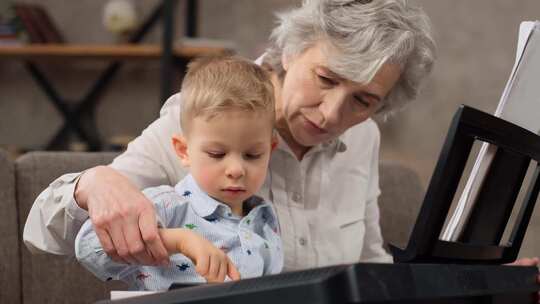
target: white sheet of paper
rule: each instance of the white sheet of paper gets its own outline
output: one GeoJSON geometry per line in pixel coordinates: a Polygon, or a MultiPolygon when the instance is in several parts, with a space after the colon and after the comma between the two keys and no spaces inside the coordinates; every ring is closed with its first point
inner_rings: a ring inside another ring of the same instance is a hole
{"type": "MultiPolygon", "coordinates": [[[[540,133],[540,80],[540,26],[540,22],[526,21],[520,24],[519,35],[516,52],[516,59],[510,75],[494,115],[518,125],[535,133],[540,133]]],[[[476,198],[477,192],[496,152],[496,148],[487,143],[483,143],[480,149],[466,184],[455,209],[440,239],[448,241],[456,241],[459,237],[463,227],[469,217],[469,212],[476,198]]]]}
{"type": "Polygon", "coordinates": [[[121,299],[134,297],[152,294],[160,292],[161,291],[128,291],[114,290],[110,292],[110,299],[113,300],[117,300],[121,299]]]}

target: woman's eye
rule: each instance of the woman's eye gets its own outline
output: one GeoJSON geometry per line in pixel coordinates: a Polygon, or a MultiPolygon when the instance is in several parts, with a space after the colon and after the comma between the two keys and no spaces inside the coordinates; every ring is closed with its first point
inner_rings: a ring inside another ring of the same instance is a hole
{"type": "Polygon", "coordinates": [[[317,76],[321,83],[325,84],[326,85],[337,85],[338,83],[337,81],[331,78],[318,74],[317,76]]]}
{"type": "Polygon", "coordinates": [[[225,155],[225,153],[217,152],[205,152],[207,153],[209,157],[217,159],[223,158],[225,155]]]}
{"type": "Polygon", "coordinates": [[[363,98],[361,97],[354,97],[355,102],[359,105],[367,108],[368,107],[370,106],[370,103],[363,98]]]}

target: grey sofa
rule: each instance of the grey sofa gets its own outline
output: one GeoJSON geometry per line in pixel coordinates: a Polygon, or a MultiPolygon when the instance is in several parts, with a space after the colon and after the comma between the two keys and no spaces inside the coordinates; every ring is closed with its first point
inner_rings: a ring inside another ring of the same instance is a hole
{"type": "MultiPolygon", "coordinates": [[[[77,264],[74,258],[44,254],[32,255],[21,241],[19,243],[20,249],[20,269],[22,281],[21,285],[22,295],[21,303],[91,303],[97,300],[107,298],[110,289],[124,288],[119,281],[104,284],[97,280],[87,271],[77,264]]],[[[24,154],[15,161],[16,198],[18,210],[18,226],[19,239],[22,239],[22,233],[27,216],[34,201],[41,191],[55,179],[64,173],[77,172],[96,165],[110,163],[116,154],[112,153],[82,153],[60,152],[37,152],[24,154]]]]}
{"type": "MultiPolygon", "coordinates": [[[[21,156],[14,162],[10,161],[5,153],[0,150],[0,197],[2,220],[0,224],[0,287],[0,303],[90,303],[107,297],[110,290],[124,287],[118,282],[107,284],[100,282],[82,268],[72,259],[47,254],[39,255],[31,255],[20,239],[27,215],[37,195],[52,181],[63,173],[80,171],[91,166],[109,163],[116,154],[109,153],[32,152],[21,156]]],[[[415,172],[399,164],[383,162],[380,171],[382,194],[379,201],[381,208],[381,225],[385,240],[397,244],[405,244],[423,196],[423,191],[418,178],[415,172]]]]}
{"type": "Polygon", "coordinates": [[[18,228],[18,215],[17,206],[15,198],[15,174],[14,165],[8,158],[5,152],[0,150],[0,288],[0,303],[20,303],[21,275],[19,267],[20,259],[20,246],[18,228]]]}

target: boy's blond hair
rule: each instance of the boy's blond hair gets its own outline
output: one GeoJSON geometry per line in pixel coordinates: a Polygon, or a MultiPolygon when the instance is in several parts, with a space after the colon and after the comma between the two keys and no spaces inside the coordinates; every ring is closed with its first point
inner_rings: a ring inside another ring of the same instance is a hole
{"type": "Polygon", "coordinates": [[[182,98],[181,105],[181,126],[184,133],[188,132],[191,120],[196,117],[203,116],[210,118],[226,110],[244,110],[268,114],[273,123],[275,114],[273,85],[270,79],[270,74],[261,67],[250,61],[232,56],[220,56],[218,57],[204,57],[196,59],[189,63],[187,71],[182,84],[181,93],[182,98]]]}

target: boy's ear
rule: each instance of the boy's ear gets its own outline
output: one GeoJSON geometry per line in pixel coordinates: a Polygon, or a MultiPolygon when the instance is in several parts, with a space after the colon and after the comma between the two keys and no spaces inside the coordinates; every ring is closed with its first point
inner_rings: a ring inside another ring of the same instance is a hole
{"type": "Polygon", "coordinates": [[[189,167],[190,163],[189,159],[187,141],[185,137],[181,135],[175,133],[172,137],[172,143],[174,150],[176,154],[180,159],[183,166],[188,167],[189,167]]]}
{"type": "Polygon", "coordinates": [[[272,133],[271,146],[271,151],[274,151],[277,146],[278,146],[279,142],[279,140],[277,136],[274,131],[273,135],[272,133]]]}
{"type": "Polygon", "coordinates": [[[283,53],[282,52],[281,59],[281,63],[284,70],[287,71],[289,67],[289,56],[288,56],[283,53]]]}

